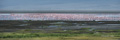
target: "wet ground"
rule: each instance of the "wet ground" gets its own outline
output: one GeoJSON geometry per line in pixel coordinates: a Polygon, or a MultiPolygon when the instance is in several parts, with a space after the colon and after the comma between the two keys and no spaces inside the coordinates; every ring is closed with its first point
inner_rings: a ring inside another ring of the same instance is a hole
{"type": "Polygon", "coordinates": [[[109,30],[120,29],[120,22],[118,21],[35,21],[23,20],[17,21],[19,20],[11,20],[13,21],[9,20],[3,21],[5,20],[1,21],[0,22],[0,32],[5,32],[3,31],[9,32],[23,29],[27,29],[40,30],[44,29],[49,30],[55,30],[60,29],[67,30],[71,30],[83,28],[87,28],[98,29],[103,29],[101,30],[105,29],[103,30],[109,30]]]}

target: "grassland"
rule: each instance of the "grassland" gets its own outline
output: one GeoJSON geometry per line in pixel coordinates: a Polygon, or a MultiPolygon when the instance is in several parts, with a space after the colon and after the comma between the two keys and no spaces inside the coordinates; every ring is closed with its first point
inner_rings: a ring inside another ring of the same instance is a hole
{"type": "Polygon", "coordinates": [[[81,30],[69,30],[65,31],[63,30],[59,30],[51,31],[51,34],[49,31],[49,33],[44,31],[38,30],[29,30],[31,29],[27,30],[23,30],[16,32],[6,32],[0,33],[0,40],[118,40],[120,38],[120,34],[119,30],[100,30],[88,31],[88,28],[82,28],[82,32],[81,30]],[[31,32],[34,31],[40,31],[36,33],[31,32]],[[114,32],[115,31],[117,32],[114,32]]]}
{"type": "Polygon", "coordinates": [[[4,39],[5,38],[0,38],[0,40],[119,40],[119,38],[115,37],[82,37],[76,36],[78,37],[43,37],[31,38],[6,38],[4,39]]]}
{"type": "MultiPolygon", "coordinates": [[[[83,27],[87,26],[85,25],[81,25],[84,24],[88,24],[86,25],[88,26],[95,25],[97,28],[97,26],[99,27],[103,27],[101,26],[98,25],[103,25],[104,27],[102,28],[106,27],[103,24],[120,24],[120,21],[114,21],[116,22],[110,21],[106,21],[108,22],[102,21],[97,22],[99,21],[29,21],[31,20],[27,21],[27,20],[25,21],[0,21],[0,40],[120,40],[120,32],[119,28],[108,30],[106,29],[107,30],[99,29],[98,30],[91,28],[89,28],[85,27],[87,28],[72,29],[66,29],[56,28],[52,27],[52,30],[47,28],[50,28],[48,27],[52,25],[57,26],[64,26],[64,28],[66,27],[70,28],[70,26],[72,26],[71,28],[75,28],[73,27],[77,25],[79,24],[78,28],[79,27],[85,26],[83,27]],[[99,23],[99,22],[103,22],[104,23],[99,23]],[[65,23],[60,23],[63,22],[65,23]]],[[[116,26],[119,27],[119,25],[116,26]]],[[[111,25],[113,26],[115,25],[111,25]]]]}

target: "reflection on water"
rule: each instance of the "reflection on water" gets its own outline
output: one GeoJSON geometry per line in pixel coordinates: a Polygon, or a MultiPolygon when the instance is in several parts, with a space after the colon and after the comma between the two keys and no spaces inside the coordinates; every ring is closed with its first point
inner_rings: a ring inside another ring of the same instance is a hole
{"type": "Polygon", "coordinates": [[[45,29],[50,28],[48,29],[53,28],[51,29],[56,28],[69,29],[74,29],[87,28],[101,29],[120,29],[119,25],[120,27],[120,22],[118,21],[119,22],[115,21],[109,21],[111,22],[107,21],[109,22],[105,21],[0,21],[1,22],[0,25],[2,29],[40,29],[45,28],[43,29],[47,28],[45,29]],[[5,25],[6,27],[7,28],[4,27],[5,25]]]}
{"type": "Polygon", "coordinates": [[[120,32],[119,28],[120,30],[120,22],[114,21],[110,22],[102,21],[103,22],[95,21],[0,21],[0,32],[11,32],[7,34],[7,33],[0,34],[1,36],[0,37],[1,37],[0,40],[119,40],[120,36],[119,34],[120,32]],[[12,33],[12,32],[16,32],[17,33],[12,33]],[[7,37],[8,38],[3,38],[3,37],[7,37]],[[18,37],[19,38],[14,38],[14,37],[18,37]],[[27,38],[23,38],[25,37],[29,37],[27,38]],[[30,37],[34,37],[33,38],[29,38],[30,37]],[[49,34],[44,34],[46,33],[47,33],[49,34]],[[4,34],[6,35],[2,36],[4,34]],[[23,33],[25,34],[20,34],[23,33]],[[78,35],[80,36],[75,36],[78,35]],[[40,31],[40,35],[39,33],[40,31]],[[41,34],[42,32],[43,34],[41,34]],[[42,35],[42,37],[40,36],[42,35]],[[61,37],[62,36],[64,37],[61,37]],[[11,37],[13,38],[10,38],[11,37]]]}

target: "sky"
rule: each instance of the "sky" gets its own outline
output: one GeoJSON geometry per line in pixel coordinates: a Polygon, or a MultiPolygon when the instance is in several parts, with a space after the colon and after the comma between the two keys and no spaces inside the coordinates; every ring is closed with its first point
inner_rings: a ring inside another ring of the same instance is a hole
{"type": "Polygon", "coordinates": [[[22,10],[22,11],[27,10],[33,10],[31,11],[35,10],[33,11],[40,10],[120,10],[120,0],[0,0],[0,10],[19,10],[17,11],[22,10]]]}

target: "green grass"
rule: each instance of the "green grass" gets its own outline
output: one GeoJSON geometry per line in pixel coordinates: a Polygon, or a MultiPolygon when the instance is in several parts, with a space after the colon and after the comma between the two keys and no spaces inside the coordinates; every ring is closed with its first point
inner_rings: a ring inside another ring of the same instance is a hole
{"type": "Polygon", "coordinates": [[[120,33],[92,33],[94,34],[86,33],[79,33],[81,34],[75,33],[0,33],[0,38],[27,38],[40,37],[69,37],[76,36],[80,36],[93,37],[120,37],[120,33]]]}
{"type": "Polygon", "coordinates": [[[0,38],[20,38],[33,37],[56,37],[65,36],[63,37],[70,36],[77,36],[79,34],[71,34],[59,33],[0,33],[0,38]]]}
{"type": "MultiPolygon", "coordinates": [[[[113,32],[109,33],[99,32],[94,32],[90,33],[92,32],[85,30],[69,30],[65,31],[61,30],[55,30],[53,31],[53,30],[49,32],[66,32],[68,33],[46,33],[41,30],[36,30],[26,29],[28,30],[23,30],[16,32],[6,32],[0,33],[0,40],[116,40],[120,39],[120,32],[113,32]],[[33,31],[40,31],[36,33],[34,33],[30,32],[33,31]],[[80,32],[85,32],[85,31],[89,33],[82,33],[80,32]],[[79,33],[76,33],[77,32],[79,33]]],[[[112,31],[110,30],[94,30],[97,31],[112,31]]]]}
{"type": "MultiPolygon", "coordinates": [[[[120,33],[117,29],[118,32],[111,32],[112,31],[117,31],[115,30],[96,30],[92,31],[84,30],[66,30],[68,31],[60,30],[52,30],[50,31],[49,29],[49,32],[47,32],[44,30],[39,30],[25,29],[27,30],[22,30],[15,32],[6,32],[0,33],[0,38],[28,38],[41,37],[70,37],[79,36],[92,37],[120,37],[120,33]],[[105,31],[106,32],[97,32],[98,31],[105,31]],[[105,33],[107,32],[106,31],[110,31],[109,33],[105,33]],[[35,32],[36,31],[38,32],[35,32]]],[[[85,29],[86,29],[86,28],[85,27],[85,29]]]]}
{"type": "Polygon", "coordinates": [[[0,40],[119,40],[119,37],[87,37],[81,36],[83,37],[79,36],[75,36],[73,37],[42,37],[30,38],[0,38],[0,40]]]}

